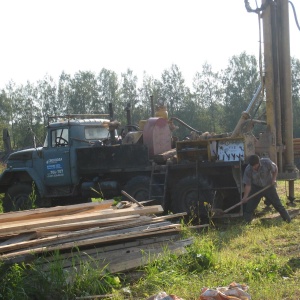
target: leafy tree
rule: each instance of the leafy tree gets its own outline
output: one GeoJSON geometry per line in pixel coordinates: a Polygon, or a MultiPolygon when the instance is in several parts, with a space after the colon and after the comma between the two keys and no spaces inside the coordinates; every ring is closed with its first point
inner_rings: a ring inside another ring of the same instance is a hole
{"type": "MultiPolygon", "coordinates": [[[[10,100],[7,95],[5,91],[6,90],[1,90],[0,97],[0,132],[3,132],[4,129],[9,129],[9,125],[11,113],[11,105],[10,100]]],[[[3,149],[4,147],[3,143],[3,139],[0,139],[0,149],[3,149]]]]}
{"type": "Polygon", "coordinates": [[[74,77],[71,81],[71,92],[70,96],[69,107],[70,113],[79,114],[86,114],[93,113],[92,109],[92,103],[95,103],[99,99],[97,79],[96,80],[95,74],[89,71],[80,71],[77,73],[75,73],[74,77]]]}
{"type": "MultiPolygon", "coordinates": [[[[202,114],[200,113],[201,109],[197,106],[192,96],[188,97],[187,95],[184,100],[181,109],[181,111],[177,114],[176,118],[177,117],[186,124],[194,129],[198,131],[206,131],[205,128],[206,128],[203,121],[202,114]]],[[[185,126],[176,123],[178,122],[174,120],[174,124],[179,126],[179,130],[177,130],[174,134],[178,136],[180,140],[181,139],[185,137],[190,135],[191,129],[185,126]]]]}
{"type": "MultiPolygon", "coordinates": [[[[199,120],[199,115],[194,101],[193,103],[192,95],[189,88],[185,84],[182,74],[177,65],[173,64],[170,69],[163,71],[162,76],[162,96],[166,101],[168,105],[169,117],[173,117],[174,123],[178,125],[176,119],[174,120],[174,118],[178,118],[185,123],[198,131],[200,125],[199,120]]],[[[191,129],[182,124],[178,127],[181,128],[174,133],[181,139],[190,134],[191,129]]]]}
{"type": "Polygon", "coordinates": [[[112,103],[114,112],[114,114],[118,115],[119,105],[119,88],[118,77],[116,73],[112,71],[103,68],[100,72],[97,78],[98,82],[98,93],[99,97],[96,101],[92,102],[92,110],[96,113],[108,113],[108,109],[109,103],[112,103]]]}
{"type": "Polygon", "coordinates": [[[46,75],[43,79],[37,82],[37,101],[38,101],[41,112],[40,112],[42,116],[42,122],[44,130],[41,133],[44,137],[46,133],[45,130],[45,125],[47,124],[48,120],[48,116],[52,116],[57,114],[58,100],[58,98],[56,94],[57,92],[57,86],[52,77],[46,75]]]}
{"type": "Polygon", "coordinates": [[[292,92],[293,112],[294,116],[293,117],[293,129],[294,137],[300,137],[300,60],[295,58],[291,58],[292,78],[292,92]]]}
{"type": "Polygon", "coordinates": [[[162,92],[162,83],[154,78],[153,76],[150,76],[145,73],[144,72],[142,86],[139,90],[139,103],[138,101],[141,111],[140,119],[146,119],[152,116],[151,105],[151,97],[153,97],[154,108],[156,104],[157,105],[161,98],[162,92]]]}
{"type": "Polygon", "coordinates": [[[11,110],[11,106],[10,99],[9,99],[5,90],[1,90],[0,97],[0,113],[1,123],[8,124],[10,120],[11,110]]]}
{"type": "MultiPolygon", "coordinates": [[[[136,107],[138,103],[137,79],[137,76],[133,74],[132,70],[128,69],[126,73],[122,73],[121,76],[120,103],[121,107],[126,108],[128,104],[130,105],[131,113],[131,123],[134,124],[139,121],[137,116],[136,113],[136,107]]],[[[125,120],[122,116],[120,120],[125,120]]]]}
{"type": "Polygon", "coordinates": [[[177,65],[173,64],[170,69],[164,70],[162,74],[162,96],[168,104],[168,109],[171,116],[176,116],[180,112],[187,95],[189,94],[189,89],[185,86],[185,82],[183,78],[182,74],[177,65]]]}
{"type": "Polygon", "coordinates": [[[11,136],[12,146],[13,148],[15,144],[14,139],[14,116],[15,112],[14,107],[14,102],[17,97],[18,97],[15,90],[16,89],[16,85],[15,82],[11,81],[6,85],[6,97],[10,106],[10,112],[9,119],[11,136]]]}
{"type": "Polygon", "coordinates": [[[206,130],[204,131],[220,132],[223,128],[222,129],[221,115],[222,111],[221,107],[222,99],[222,90],[221,81],[218,73],[212,72],[212,66],[206,63],[202,67],[202,72],[197,72],[194,78],[193,83],[194,92],[193,94],[197,112],[201,118],[200,123],[206,130]]]}
{"type": "Polygon", "coordinates": [[[14,82],[10,82],[7,86],[7,94],[10,100],[11,106],[11,130],[12,134],[13,148],[19,148],[30,147],[34,146],[34,132],[39,132],[41,125],[41,113],[37,99],[37,89],[33,84],[29,82],[24,86],[23,85],[17,86],[14,82]]]}
{"type": "Polygon", "coordinates": [[[59,78],[57,93],[57,106],[55,114],[60,115],[68,114],[70,111],[70,100],[72,92],[71,81],[71,77],[70,75],[65,73],[63,71],[59,78]]]}
{"type": "Polygon", "coordinates": [[[242,112],[247,108],[249,103],[253,96],[259,85],[259,75],[257,65],[257,61],[254,55],[248,55],[244,52],[239,55],[232,57],[229,62],[229,66],[224,70],[222,77],[222,82],[225,94],[224,99],[224,113],[223,122],[225,131],[232,131],[235,127],[237,123],[240,118],[242,112]]]}

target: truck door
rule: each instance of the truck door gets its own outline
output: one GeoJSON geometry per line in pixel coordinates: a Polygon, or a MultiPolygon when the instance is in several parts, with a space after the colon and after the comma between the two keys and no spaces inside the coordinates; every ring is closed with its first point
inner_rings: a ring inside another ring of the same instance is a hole
{"type": "Polygon", "coordinates": [[[56,128],[49,131],[48,138],[48,146],[44,150],[44,166],[45,182],[47,186],[62,186],[71,185],[72,183],[70,168],[70,151],[69,132],[69,128],[56,128]]]}

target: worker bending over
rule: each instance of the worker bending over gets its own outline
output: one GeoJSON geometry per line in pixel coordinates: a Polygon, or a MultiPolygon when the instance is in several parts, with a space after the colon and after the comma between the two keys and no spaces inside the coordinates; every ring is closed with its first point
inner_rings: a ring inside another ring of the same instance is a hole
{"type": "Polygon", "coordinates": [[[247,223],[249,223],[252,221],[254,212],[263,196],[267,198],[268,200],[279,213],[284,221],[289,223],[291,219],[288,213],[282,204],[277,193],[276,188],[276,178],[278,173],[278,169],[276,164],[268,158],[261,158],[257,155],[251,155],[249,158],[248,163],[243,176],[243,183],[245,184],[243,197],[242,202],[246,203],[244,211],[244,218],[247,223]],[[247,201],[247,198],[261,190],[270,185],[270,187],[260,193],[247,201]]]}

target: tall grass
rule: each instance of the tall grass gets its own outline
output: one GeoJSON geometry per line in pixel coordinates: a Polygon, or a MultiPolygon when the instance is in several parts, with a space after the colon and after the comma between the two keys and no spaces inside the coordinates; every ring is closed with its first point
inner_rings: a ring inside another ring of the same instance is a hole
{"type": "Polygon", "coordinates": [[[39,258],[33,263],[28,264],[22,263],[13,265],[8,268],[2,263],[0,266],[0,277],[1,281],[0,290],[0,299],[12,299],[21,300],[32,299],[45,300],[75,299],[77,295],[84,296],[110,293],[112,290],[120,287],[120,281],[118,276],[106,273],[104,269],[99,267],[97,263],[92,258],[87,262],[79,264],[68,269],[63,268],[64,262],[57,251],[48,263],[46,258],[39,258]]]}

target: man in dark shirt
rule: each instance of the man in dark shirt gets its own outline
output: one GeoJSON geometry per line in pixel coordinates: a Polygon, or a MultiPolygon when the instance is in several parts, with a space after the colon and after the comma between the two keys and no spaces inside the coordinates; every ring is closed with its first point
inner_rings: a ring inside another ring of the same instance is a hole
{"type": "Polygon", "coordinates": [[[276,188],[276,179],[278,172],[277,165],[268,158],[264,158],[260,159],[258,155],[253,155],[249,157],[249,163],[246,168],[244,174],[243,179],[243,183],[245,184],[243,197],[242,202],[246,203],[244,211],[244,218],[246,222],[250,223],[253,218],[253,214],[258,205],[262,196],[266,197],[268,200],[279,213],[284,221],[289,223],[291,219],[288,213],[282,204],[277,193],[276,188]],[[270,187],[248,201],[247,202],[247,198],[253,194],[268,186],[268,185],[272,185],[270,187]]]}

